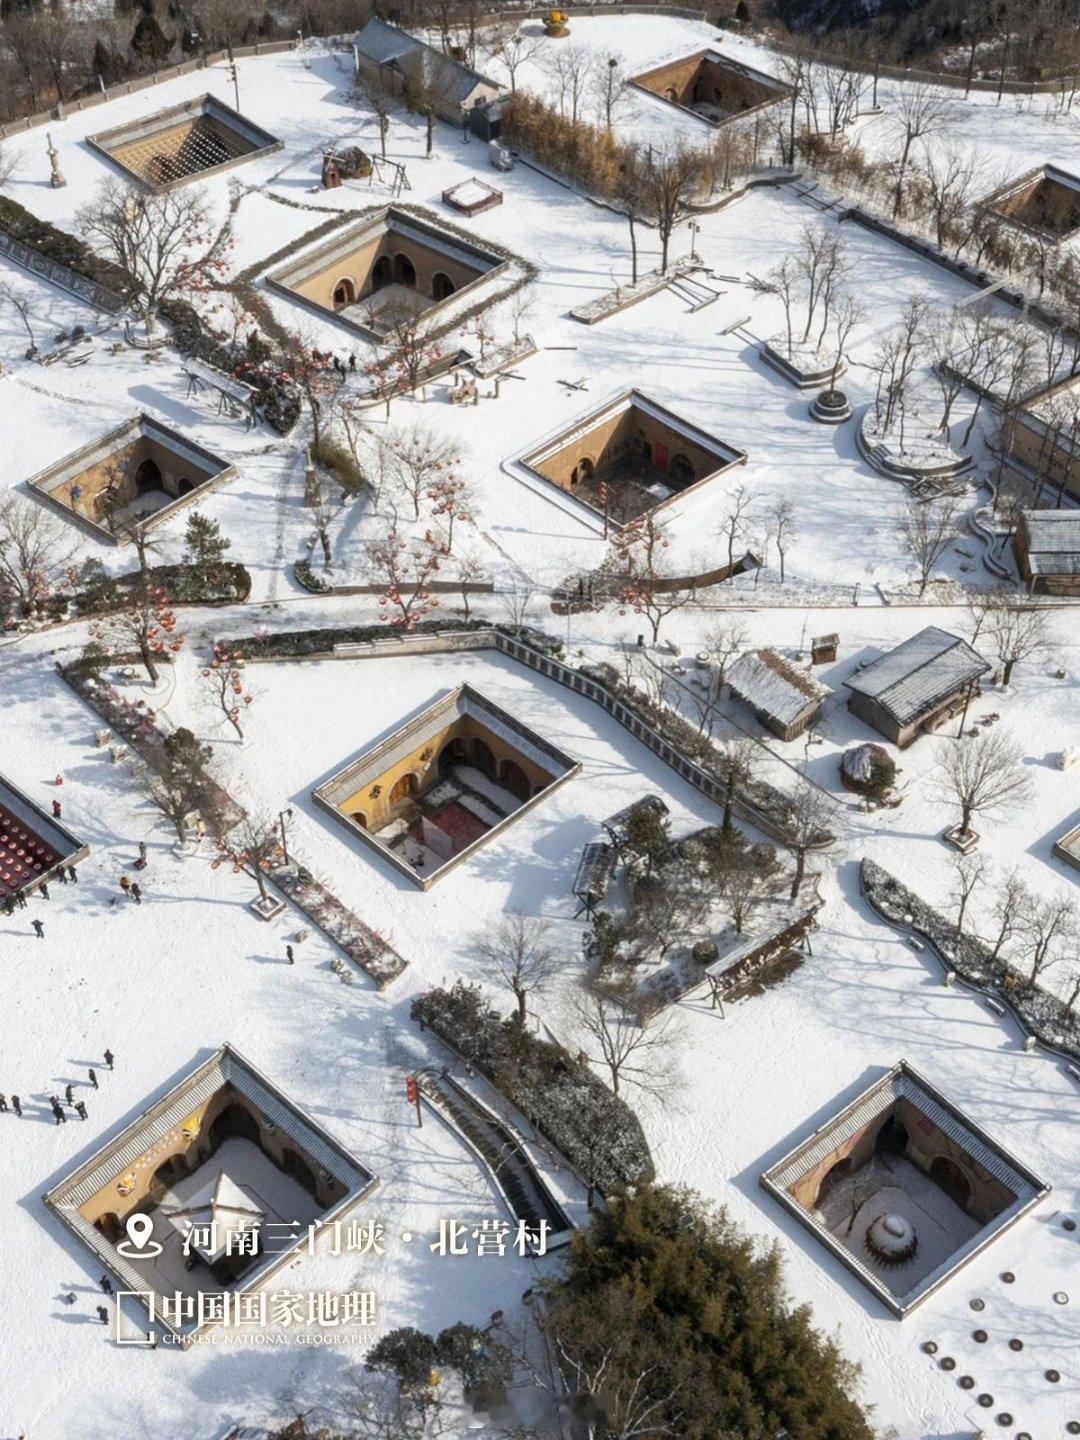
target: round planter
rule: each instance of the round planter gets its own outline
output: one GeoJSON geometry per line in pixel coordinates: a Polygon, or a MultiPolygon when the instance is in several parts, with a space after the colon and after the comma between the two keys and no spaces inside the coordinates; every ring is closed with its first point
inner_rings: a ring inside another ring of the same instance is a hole
{"type": "Polygon", "coordinates": [[[811,404],[809,413],[813,419],[823,424],[837,424],[842,423],[851,417],[852,412],[850,404],[844,392],[830,389],[820,393],[811,404]]]}

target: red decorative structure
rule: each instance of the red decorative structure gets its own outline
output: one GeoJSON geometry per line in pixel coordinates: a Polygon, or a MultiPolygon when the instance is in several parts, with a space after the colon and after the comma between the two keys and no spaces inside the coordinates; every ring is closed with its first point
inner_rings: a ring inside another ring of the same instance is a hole
{"type": "Polygon", "coordinates": [[[0,902],[32,889],[59,869],[80,861],[89,852],[55,818],[51,818],[18,790],[0,777],[0,902]]]}

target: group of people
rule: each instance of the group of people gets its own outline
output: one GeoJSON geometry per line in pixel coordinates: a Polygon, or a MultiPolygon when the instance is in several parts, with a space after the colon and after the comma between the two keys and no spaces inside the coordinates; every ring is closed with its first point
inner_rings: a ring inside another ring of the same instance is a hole
{"type": "MultiPolygon", "coordinates": [[[[55,1125],[65,1124],[67,1119],[64,1105],[71,1109],[84,1121],[88,1118],[87,1108],[84,1102],[74,1098],[74,1082],[69,1082],[65,1088],[63,1105],[57,1095],[53,1094],[49,1098],[55,1125]]],[[[21,1118],[23,1114],[22,1104],[19,1095],[13,1093],[9,1102],[6,1094],[0,1093],[0,1113],[12,1112],[21,1118]]],[[[97,1073],[93,1067],[88,1067],[87,1083],[95,1090],[99,1088],[97,1073]]],[[[105,1065],[110,1072],[114,1067],[114,1056],[110,1049],[106,1048],[103,1057],[105,1065]]]]}

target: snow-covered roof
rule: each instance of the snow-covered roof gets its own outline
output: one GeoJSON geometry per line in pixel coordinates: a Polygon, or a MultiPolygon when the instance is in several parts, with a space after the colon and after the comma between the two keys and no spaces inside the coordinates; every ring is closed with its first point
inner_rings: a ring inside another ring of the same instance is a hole
{"type": "Polygon", "coordinates": [[[757,710],[784,724],[791,724],[808,710],[817,706],[829,690],[809,676],[791,665],[770,648],[746,652],[731,665],[725,676],[733,693],[757,710]]]}
{"type": "Polygon", "coordinates": [[[991,665],[962,639],[937,627],[929,626],[896,647],[844,682],[845,686],[854,692],[875,699],[886,713],[899,724],[911,723],[939,701],[987,673],[991,665]]]}
{"type": "Polygon", "coordinates": [[[421,81],[426,85],[439,90],[442,98],[464,104],[479,84],[500,91],[503,87],[496,82],[418,39],[377,18],[371,18],[354,40],[357,55],[380,65],[409,59],[410,64],[419,68],[421,81]]]}
{"type": "Polygon", "coordinates": [[[1080,573],[1080,510],[1025,510],[1022,516],[1030,568],[1033,573],[1080,573]]]}
{"type": "Polygon", "coordinates": [[[212,1263],[228,1254],[230,1237],[238,1237],[259,1226],[266,1215],[249,1197],[245,1191],[222,1170],[191,1196],[185,1205],[167,1207],[165,1211],[171,1224],[184,1235],[191,1229],[200,1233],[193,1237],[192,1245],[207,1263],[212,1263]]]}

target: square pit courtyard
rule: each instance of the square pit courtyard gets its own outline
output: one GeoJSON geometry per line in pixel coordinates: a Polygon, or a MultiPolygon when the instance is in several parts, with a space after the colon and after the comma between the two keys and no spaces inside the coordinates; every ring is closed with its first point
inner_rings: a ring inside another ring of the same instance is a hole
{"type": "Polygon", "coordinates": [[[47,1204],[119,1281],[120,1288],[141,1296],[153,1320],[163,1324],[186,1346],[214,1321],[197,1297],[250,1292],[283,1268],[319,1226],[341,1218],[376,1187],[375,1177],[229,1045],[224,1045],[44,1196],[47,1204]],[[135,1215],[150,1225],[141,1237],[127,1226],[135,1215]],[[189,1314],[175,1302],[178,1295],[193,1303],[189,1314]]]}
{"type": "Polygon", "coordinates": [[[747,454],[713,436],[635,389],[618,395],[582,415],[541,444],[520,456],[520,463],[533,473],[619,525],[651,512],[661,510],[685,494],[711,484],[737,465],[746,464],[747,454]]]}
{"type": "Polygon", "coordinates": [[[179,432],[142,413],[29,479],[29,491],[104,542],[119,546],[130,542],[133,527],[151,528],[166,521],[185,506],[196,502],[235,477],[234,466],[179,432]]]}
{"type": "Polygon", "coordinates": [[[282,142],[216,98],[208,94],[88,137],[86,142],[125,175],[153,193],[164,193],[281,149],[282,142]]]}
{"type": "Polygon", "coordinates": [[[762,1185],[898,1317],[903,1318],[1041,1200],[1050,1188],[976,1125],[904,1061],[828,1121],[762,1176],[762,1185]]]}
{"type": "Polygon", "coordinates": [[[1047,163],[1028,172],[994,192],[982,204],[995,216],[1052,244],[1060,244],[1074,237],[1080,230],[1080,177],[1047,163]]]}
{"type": "Polygon", "coordinates": [[[439,223],[436,218],[397,206],[386,206],[347,224],[329,238],[267,275],[268,287],[347,326],[368,338],[383,339],[418,315],[431,320],[450,301],[467,294],[473,303],[494,298],[495,280],[511,267],[506,257],[439,223]]]}
{"type": "Polygon", "coordinates": [[[705,49],[681,56],[634,75],[631,82],[635,87],[693,114],[715,126],[725,125],[750,115],[758,114],[790,98],[790,88],[775,77],[755,69],[713,49],[705,49]]]}
{"type": "Polygon", "coordinates": [[[313,792],[316,802],[371,845],[424,890],[511,824],[581,769],[577,762],[464,683],[355,760],[313,792]]]}

